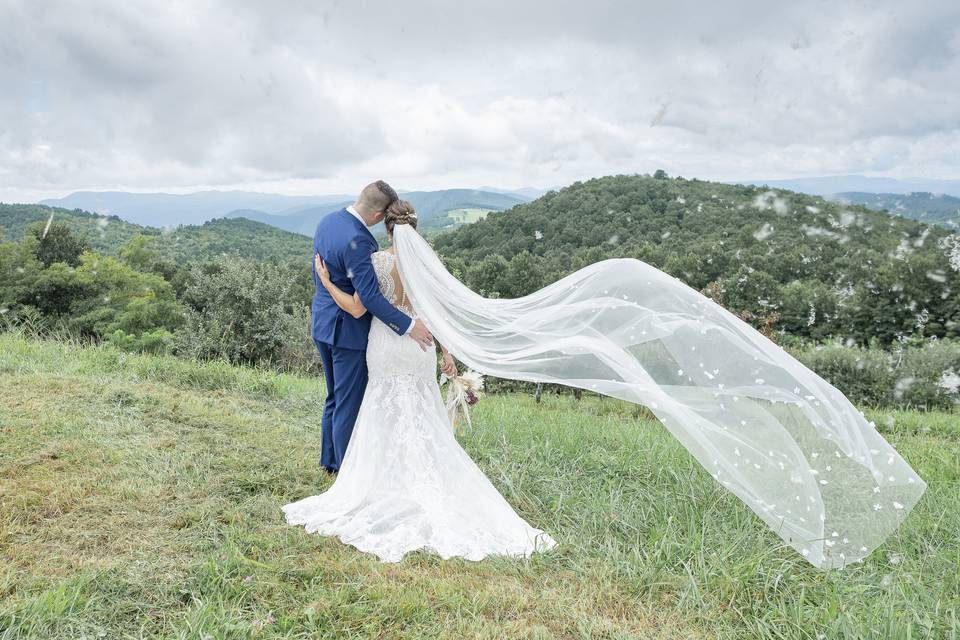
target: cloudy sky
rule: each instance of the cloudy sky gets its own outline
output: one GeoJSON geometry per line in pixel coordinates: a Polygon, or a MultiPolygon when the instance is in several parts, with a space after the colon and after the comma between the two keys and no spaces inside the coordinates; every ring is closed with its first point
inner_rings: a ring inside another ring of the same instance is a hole
{"type": "Polygon", "coordinates": [[[0,0],[0,201],[32,201],[84,189],[189,191],[201,188],[242,188],[295,194],[353,192],[370,178],[384,177],[400,188],[555,186],[598,175],[666,170],[671,174],[710,179],[780,178],[849,173],[903,177],[960,178],[960,3],[955,1],[669,2],[584,0],[362,1],[261,2],[240,0],[37,2],[33,0],[0,0]]]}

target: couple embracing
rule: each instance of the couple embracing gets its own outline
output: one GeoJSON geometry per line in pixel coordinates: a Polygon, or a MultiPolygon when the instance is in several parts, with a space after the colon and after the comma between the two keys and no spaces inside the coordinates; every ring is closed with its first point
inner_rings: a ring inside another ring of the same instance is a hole
{"type": "MultiPolygon", "coordinates": [[[[522,520],[457,442],[437,383],[437,356],[432,335],[405,293],[394,249],[381,250],[369,228],[383,222],[390,238],[401,224],[415,230],[418,221],[414,208],[382,180],[365,187],[354,205],[328,215],[318,224],[314,240],[314,277],[317,290],[312,305],[313,337],[321,357],[327,390],[322,421],[321,466],[336,477],[334,484],[324,493],[283,506],[287,521],[341,540],[386,561],[399,561],[408,551],[427,550],[446,558],[457,556],[477,560],[491,554],[523,556],[554,546],[553,538],[522,520]]],[[[444,374],[456,375],[455,361],[441,344],[444,374]]]]}

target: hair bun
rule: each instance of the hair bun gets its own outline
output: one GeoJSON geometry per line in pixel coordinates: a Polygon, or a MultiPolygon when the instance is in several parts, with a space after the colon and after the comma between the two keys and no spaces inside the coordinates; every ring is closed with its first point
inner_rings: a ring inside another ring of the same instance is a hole
{"type": "Polygon", "coordinates": [[[396,200],[387,207],[384,218],[384,222],[388,232],[392,233],[393,227],[397,225],[410,225],[416,227],[417,221],[417,215],[413,206],[409,201],[403,200],[396,200]]]}

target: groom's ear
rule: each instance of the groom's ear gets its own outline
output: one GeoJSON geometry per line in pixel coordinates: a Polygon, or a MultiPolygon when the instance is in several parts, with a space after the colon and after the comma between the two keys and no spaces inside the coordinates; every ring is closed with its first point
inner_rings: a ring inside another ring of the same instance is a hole
{"type": "Polygon", "coordinates": [[[384,220],[385,216],[385,211],[380,211],[374,214],[374,224],[378,224],[384,220]]]}

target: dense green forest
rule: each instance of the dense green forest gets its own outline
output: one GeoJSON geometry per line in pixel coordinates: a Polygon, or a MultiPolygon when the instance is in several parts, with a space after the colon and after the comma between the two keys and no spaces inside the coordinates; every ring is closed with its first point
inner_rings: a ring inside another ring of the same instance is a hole
{"type": "Polygon", "coordinates": [[[66,337],[111,342],[129,350],[156,352],[174,351],[189,356],[302,367],[313,364],[308,328],[308,303],[313,290],[310,272],[311,239],[245,219],[216,219],[201,225],[164,229],[138,226],[112,217],[35,205],[0,205],[0,316],[4,323],[26,327],[38,333],[54,332],[66,337]]]}
{"type": "Polygon", "coordinates": [[[760,329],[815,339],[837,337],[864,344],[873,339],[887,345],[910,335],[944,338],[960,336],[960,265],[957,236],[947,230],[858,206],[851,206],[796,192],[668,177],[660,171],[654,176],[612,176],[582,182],[434,238],[434,245],[446,262],[469,286],[488,295],[515,297],[527,294],[579,268],[605,258],[634,257],[660,268],[740,314],[760,329]]]}

